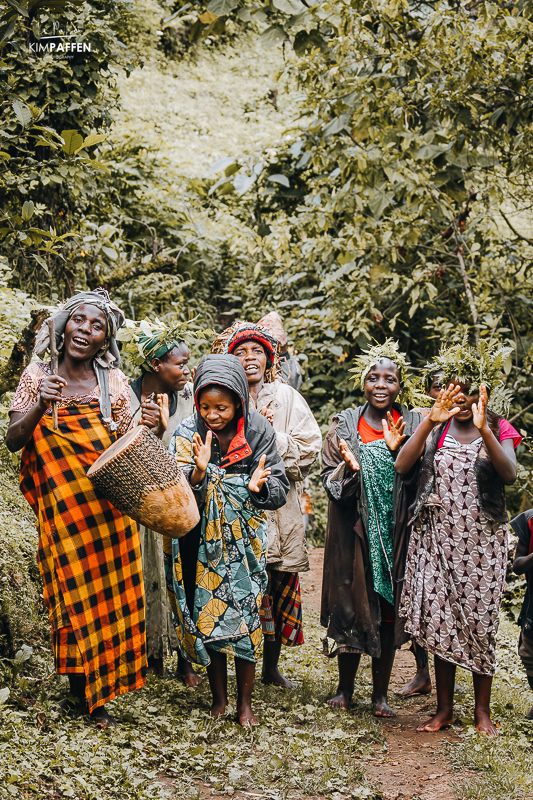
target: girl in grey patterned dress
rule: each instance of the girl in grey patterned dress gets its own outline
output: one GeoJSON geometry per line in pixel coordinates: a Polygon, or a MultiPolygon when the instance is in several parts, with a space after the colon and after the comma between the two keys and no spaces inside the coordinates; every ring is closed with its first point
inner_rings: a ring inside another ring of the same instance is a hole
{"type": "Polygon", "coordinates": [[[517,469],[514,449],[521,437],[509,424],[487,409],[488,393],[485,384],[475,387],[474,380],[453,378],[447,389],[441,391],[431,411],[398,455],[395,470],[406,475],[418,462],[420,472],[399,615],[406,619],[405,627],[418,643],[434,654],[438,704],[436,714],[418,730],[435,731],[453,723],[453,695],[456,665],[473,672],[475,698],[475,721],[478,731],[497,736],[497,730],[490,718],[490,694],[495,665],[495,640],[507,561],[507,516],[505,508],[504,485],[515,482],[517,469]]]}

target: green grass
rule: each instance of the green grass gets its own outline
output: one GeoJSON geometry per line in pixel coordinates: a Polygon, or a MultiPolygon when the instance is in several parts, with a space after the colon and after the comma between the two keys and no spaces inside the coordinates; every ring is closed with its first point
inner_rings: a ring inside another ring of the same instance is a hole
{"type": "MultiPolygon", "coordinates": [[[[331,711],[324,702],[335,685],[336,663],[326,660],[319,651],[321,632],[314,614],[307,613],[307,644],[283,653],[284,671],[300,683],[294,693],[257,684],[254,694],[254,708],[261,724],[255,731],[243,730],[235,721],[235,705],[230,705],[227,715],[214,721],[208,715],[210,696],[207,680],[195,691],[176,681],[169,670],[164,678],[150,677],[146,689],[120,697],[108,706],[121,724],[117,730],[101,730],[81,716],[61,720],[55,708],[58,699],[68,691],[62,677],[52,675],[52,661],[35,667],[30,659],[26,666],[34,681],[15,679],[9,703],[0,709],[0,798],[68,797],[93,799],[194,797],[207,794],[213,789],[231,795],[235,789],[254,791],[274,800],[318,795],[339,798],[376,798],[382,796],[366,781],[360,759],[382,745],[381,727],[372,716],[369,701],[369,673],[362,668],[352,712],[347,713],[331,711]]],[[[230,697],[235,697],[235,679],[230,668],[230,697]]]]}
{"type": "Polygon", "coordinates": [[[533,696],[528,687],[526,677],[517,654],[518,628],[502,615],[497,652],[498,666],[493,685],[492,706],[492,718],[500,723],[500,737],[493,739],[478,734],[473,725],[473,696],[470,676],[464,672],[458,673],[458,681],[468,689],[456,704],[456,714],[461,720],[465,728],[460,744],[449,746],[450,758],[455,767],[472,771],[471,777],[457,782],[455,789],[458,798],[472,800],[520,800],[533,798],[533,723],[525,719],[525,714],[533,704],[533,696]]]}

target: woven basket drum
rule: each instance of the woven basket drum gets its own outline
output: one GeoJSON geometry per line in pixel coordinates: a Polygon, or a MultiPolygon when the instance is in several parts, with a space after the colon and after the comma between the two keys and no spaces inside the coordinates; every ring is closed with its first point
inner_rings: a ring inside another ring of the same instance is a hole
{"type": "Polygon", "coordinates": [[[174,458],[168,452],[162,443],[147,427],[140,425],[127,433],[105,451],[90,468],[87,474],[95,487],[121,512],[160,534],[176,538],[182,537],[195,527],[200,519],[197,504],[189,484],[174,458]]]}

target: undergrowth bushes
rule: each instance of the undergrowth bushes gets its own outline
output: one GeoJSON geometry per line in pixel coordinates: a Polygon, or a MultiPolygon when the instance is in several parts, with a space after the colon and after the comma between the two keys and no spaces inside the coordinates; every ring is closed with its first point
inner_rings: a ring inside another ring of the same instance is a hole
{"type": "Polygon", "coordinates": [[[41,598],[42,585],[36,558],[38,537],[33,513],[20,493],[18,486],[18,465],[14,463],[3,442],[0,446],[0,658],[12,657],[23,644],[34,645],[48,635],[48,617],[41,598]]]}

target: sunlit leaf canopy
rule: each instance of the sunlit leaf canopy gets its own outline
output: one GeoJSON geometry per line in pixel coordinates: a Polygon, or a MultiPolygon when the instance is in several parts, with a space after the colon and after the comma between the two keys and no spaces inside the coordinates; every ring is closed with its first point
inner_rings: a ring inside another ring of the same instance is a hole
{"type": "Polygon", "coordinates": [[[282,49],[279,91],[290,90],[293,113],[284,135],[257,149],[243,138],[240,152],[217,153],[207,168],[177,180],[158,150],[116,125],[120,90],[111,70],[138,71],[147,39],[132,2],[75,5],[17,17],[12,49],[4,49],[2,73],[3,133],[1,249],[13,270],[12,284],[45,301],[51,293],[63,297],[77,287],[107,285],[133,319],[158,317],[172,323],[198,317],[201,326],[220,330],[237,317],[257,320],[272,308],[279,311],[306,375],[305,394],[325,428],[333,411],[362,399],[349,374],[353,359],[374,342],[396,339],[416,372],[435,357],[442,342],[462,342],[464,335],[472,346],[489,336],[512,348],[512,366],[502,379],[513,400],[509,414],[526,431],[533,424],[531,366],[531,130],[533,42],[531,3],[378,2],[373,0],[308,4],[295,0],[276,0],[263,5],[227,0],[162,3],[149,45],[185,62],[206,47],[282,49]],[[82,60],[20,59],[15,44],[21,47],[29,24],[36,36],[54,21],[80,31],[94,49],[82,60]]]}

